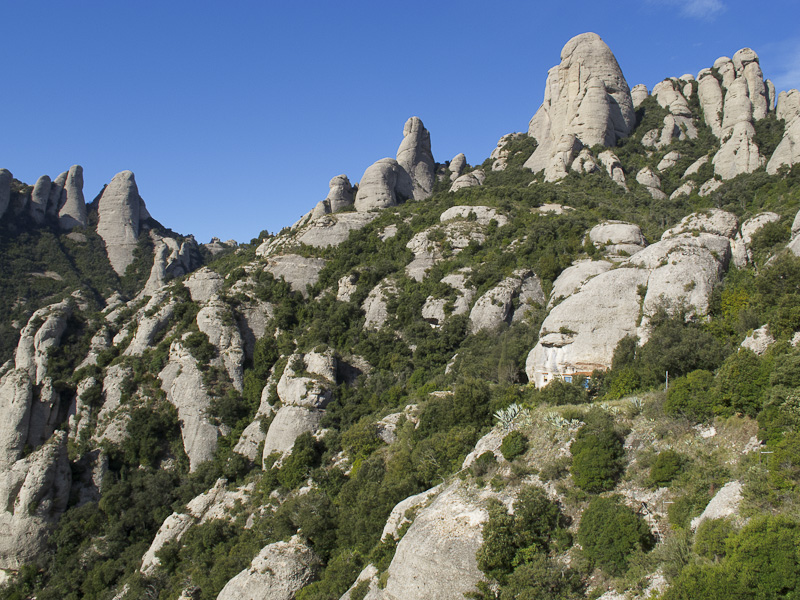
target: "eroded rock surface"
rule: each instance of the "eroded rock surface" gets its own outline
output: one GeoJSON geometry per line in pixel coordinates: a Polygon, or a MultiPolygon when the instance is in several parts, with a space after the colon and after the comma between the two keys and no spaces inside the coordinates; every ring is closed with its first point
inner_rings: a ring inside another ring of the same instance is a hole
{"type": "MultiPolygon", "coordinates": [[[[635,117],[633,103],[628,85],[612,52],[598,35],[586,32],[571,39],[561,51],[561,63],[550,70],[545,88],[544,102],[530,122],[528,134],[538,142],[538,147],[524,165],[534,171],[545,170],[548,181],[557,179],[562,170],[557,163],[564,161],[567,154],[578,151],[581,145],[590,146],[596,145],[613,146],[617,140],[630,134],[635,124],[635,117]]],[[[574,156],[569,159],[570,165],[574,156]]]]}
{"type": "Polygon", "coordinates": [[[430,134],[418,117],[410,117],[404,126],[403,134],[404,138],[397,151],[397,163],[409,175],[413,185],[412,192],[414,200],[425,200],[431,196],[435,177],[435,164],[431,150],[430,134]]]}
{"type": "Polygon", "coordinates": [[[119,276],[123,275],[128,266],[133,262],[139,234],[140,218],[140,208],[143,204],[134,178],[134,174],[130,171],[123,171],[115,176],[104,190],[98,201],[98,217],[97,232],[104,241],[108,257],[112,267],[119,276]]]}

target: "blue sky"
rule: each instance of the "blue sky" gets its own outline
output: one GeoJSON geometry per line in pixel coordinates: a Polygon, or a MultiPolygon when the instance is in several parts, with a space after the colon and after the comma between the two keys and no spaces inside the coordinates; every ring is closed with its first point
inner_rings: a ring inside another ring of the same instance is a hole
{"type": "Polygon", "coordinates": [[[151,213],[166,226],[206,243],[212,236],[248,241],[262,230],[276,231],[296,220],[326,196],[330,178],[344,172],[356,183],[371,162],[395,154],[406,118],[417,114],[431,132],[434,157],[441,163],[464,151],[470,164],[483,162],[503,134],[524,129],[541,102],[548,69],[559,62],[560,49],[570,37],[586,31],[598,32],[614,52],[630,86],[641,83],[651,87],[665,77],[696,72],[748,45],[759,54],[764,72],[780,89],[800,88],[800,2],[777,0],[759,5],[737,0],[602,0],[549,3],[522,1],[475,2],[261,1],[70,1],[7,1],[3,3],[4,32],[0,40],[5,70],[1,109],[3,128],[0,165],[31,185],[42,173],[54,177],[76,163],[84,167],[87,202],[119,171],[131,169],[151,213]]]}

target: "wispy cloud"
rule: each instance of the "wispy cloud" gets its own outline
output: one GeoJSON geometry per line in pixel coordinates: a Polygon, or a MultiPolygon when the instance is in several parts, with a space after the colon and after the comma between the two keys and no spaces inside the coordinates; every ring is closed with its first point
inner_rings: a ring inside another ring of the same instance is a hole
{"type": "Polygon", "coordinates": [[[674,7],[678,7],[680,11],[681,16],[689,18],[708,20],[712,20],[718,15],[724,12],[727,8],[723,0],[648,0],[649,4],[674,7]]]}

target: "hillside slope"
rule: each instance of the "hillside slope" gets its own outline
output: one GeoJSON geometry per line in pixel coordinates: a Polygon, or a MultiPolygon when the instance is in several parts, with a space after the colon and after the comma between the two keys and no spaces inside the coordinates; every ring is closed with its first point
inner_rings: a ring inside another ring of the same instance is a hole
{"type": "Polygon", "coordinates": [[[0,235],[4,258],[16,248],[41,248],[34,262],[21,255],[5,278],[52,269],[62,280],[39,289],[40,276],[7,288],[6,358],[1,376],[0,477],[0,567],[9,579],[0,598],[279,598],[292,599],[535,598],[712,597],[784,597],[797,592],[798,494],[800,459],[797,362],[800,358],[800,159],[794,152],[800,113],[799,92],[776,94],[752,50],[743,49],[697,74],[665,79],[651,91],[627,83],[610,49],[593,33],[570,39],[547,79],[544,101],[524,132],[505,135],[484,162],[471,166],[462,154],[441,165],[431,155],[430,134],[416,116],[406,122],[396,157],[379,159],[354,186],[344,174],[332,179],[328,196],[292,227],[204,260],[194,240],[170,233],[151,220],[129,171],[116,176],[98,198],[65,229],[48,195],[10,179],[0,235]],[[33,199],[47,197],[43,212],[33,199]]]}

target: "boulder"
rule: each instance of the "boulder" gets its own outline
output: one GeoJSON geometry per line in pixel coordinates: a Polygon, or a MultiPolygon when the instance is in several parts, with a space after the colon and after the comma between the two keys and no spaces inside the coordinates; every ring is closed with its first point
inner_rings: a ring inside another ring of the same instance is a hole
{"type": "Polygon", "coordinates": [[[643,101],[649,97],[649,93],[646,85],[642,84],[636,84],[631,90],[631,98],[634,109],[638,107],[643,101]]]}
{"type": "Polygon", "coordinates": [[[743,340],[740,346],[742,348],[750,350],[760,356],[764,354],[771,345],[775,343],[775,338],[769,333],[769,327],[766,325],[755,330],[743,340]]]}
{"type": "Polygon", "coordinates": [[[626,81],[613,54],[600,37],[593,33],[585,33],[572,38],[561,51],[561,63],[550,70],[545,88],[544,102],[529,123],[528,135],[536,139],[538,147],[524,165],[535,172],[545,170],[546,180],[554,180],[567,172],[561,168],[569,151],[579,151],[578,144],[589,147],[599,144],[612,147],[617,140],[630,134],[635,124],[635,116],[632,98],[626,81]]]}
{"type": "Polygon", "coordinates": [[[573,160],[570,169],[578,173],[585,174],[596,172],[600,169],[594,157],[588,148],[584,148],[578,153],[577,157],[573,160]]]}
{"type": "Polygon", "coordinates": [[[311,352],[304,355],[294,354],[290,356],[287,364],[277,384],[277,393],[284,405],[301,406],[318,409],[324,408],[332,398],[333,394],[332,389],[336,382],[337,361],[330,351],[323,354],[311,352]]]}
{"type": "Polygon", "coordinates": [[[480,225],[488,225],[493,220],[496,222],[498,227],[502,227],[508,223],[508,218],[497,211],[496,209],[484,206],[453,206],[443,212],[440,216],[440,222],[445,222],[454,219],[467,219],[474,218],[480,225]]]}
{"type": "Polygon", "coordinates": [[[199,465],[213,458],[220,430],[209,422],[208,413],[211,401],[203,383],[203,376],[193,356],[177,339],[171,343],[168,363],[159,374],[162,389],[167,394],[167,398],[177,409],[184,449],[190,461],[190,471],[195,471],[199,465]]]}
{"type": "Polygon", "coordinates": [[[720,77],[722,77],[722,86],[728,89],[736,77],[735,68],[730,58],[726,56],[717,58],[712,67],[717,70],[720,77]]]}
{"type": "Polygon", "coordinates": [[[309,432],[314,434],[319,428],[319,423],[325,411],[301,406],[282,406],[277,412],[270,426],[265,439],[262,458],[266,460],[271,454],[278,453],[285,456],[291,453],[295,441],[301,434],[309,432]]]}
{"type": "Polygon", "coordinates": [[[355,191],[346,175],[342,174],[331,179],[329,183],[329,192],[326,198],[330,212],[336,212],[349,207],[353,205],[355,197],[355,191]]]}
{"type": "Polygon", "coordinates": [[[122,276],[127,268],[134,260],[134,251],[137,247],[140,219],[140,207],[143,203],[134,178],[134,174],[130,171],[123,171],[115,176],[103,191],[98,201],[98,214],[97,233],[103,239],[108,257],[112,267],[118,275],[122,276]]]}
{"type": "Polygon", "coordinates": [[[397,163],[409,175],[413,185],[413,198],[418,201],[427,199],[431,196],[435,179],[435,172],[436,168],[431,149],[430,134],[418,117],[414,116],[408,119],[404,126],[403,134],[404,138],[397,151],[397,163]]]}
{"type": "Polygon", "coordinates": [[[338,282],[336,298],[338,301],[345,302],[350,302],[354,293],[357,291],[357,283],[358,279],[356,275],[352,274],[343,276],[338,282]]]}
{"type": "Polygon", "coordinates": [[[710,179],[701,185],[698,194],[701,197],[705,197],[711,194],[716,190],[723,185],[723,181],[716,179],[710,179]]]}
{"type": "Polygon", "coordinates": [[[679,224],[665,231],[662,235],[662,240],[684,233],[709,233],[730,238],[734,238],[738,230],[738,219],[734,214],[718,209],[709,209],[709,210],[688,215],[681,220],[679,224]]]}
{"type": "Polygon", "coordinates": [[[290,286],[293,291],[301,293],[304,297],[308,297],[307,286],[313,286],[318,281],[319,275],[326,263],[324,259],[309,257],[305,257],[295,254],[285,254],[268,258],[265,270],[270,272],[276,279],[283,278],[290,286]]]}
{"type": "Polygon", "coordinates": [[[696,184],[692,181],[687,181],[674,190],[669,197],[670,200],[673,200],[681,196],[687,196],[691,194],[696,188],[696,184]]]}
{"type": "Polygon", "coordinates": [[[414,184],[410,176],[396,160],[391,158],[383,158],[367,168],[359,184],[354,203],[357,211],[363,212],[395,206],[401,202],[414,197],[414,184]]]}
{"type": "Polygon", "coordinates": [[[749,247],[752,242],[753,235],[764,226],[770,223],[779,221],[781,217],[779,214],[772,212],[764,212],[758,214],[742,223],[741,231],[742,238],[745,244],[749,247]]]}
{"type": "Polygon", "coordinates": [[[627,190],[625,175],[619,158],[610,150],[605,150],[599,154],[598,158],[612,180],[625,190],[627,190]]]}
{"type": "Polygon", "coordinates": [[[76,226],[85,227],[87,223],[87,219],[86,206],[83,193],[83,168],[79,165],[74,165],[68,171],[61,196],[58,213],[58,217],[59,227],[63,230],[69,230],[76,226]]]}
{"type": "Polygon", "coordinates": [[[637,173],[636,178],[637,182],[642,185],[653,198],[657,200],[662,200],[667,198],[666,194],[660,189],[661,185],[660,177],[649,167],[645,167],[637,173]]]}
{"type": "Polygon", "coordinates": [[[315,579],[316,573],[320,566],[320,561],[310,548],[296,534],[288,542],[280,541],[265,546],[253,560],[248,568],[242,571],[227,583],[217,596],[217,600],[292,600],[297,592],[315,579]]]}
{"type": "Polygon", "coordinates": [[[620,221],[611,220],[603,222],[593,227],[589,233],[589,239],[596,248],[603,248],[607,255],[629,255],[634,254],[644,248],[647,244],[638,225],[620,221]]]}
{"type": "Polygon", "coordinates": [[[334,214],[326,214],[318,218],[314,218],[297,232],[296,239],[300,243],[319,248],[325,248],[331,246],[337,246],[346,240],[352,231],[359,230],[373,221],[379,215],[376,213],[348,212],[334,214]]]}
{"type": "Polygon", "coordinates": [[[482,185],[485,178],[485,173],[480,169],[476,169],[476,170],[462,175],[454,180],[449,190],[451,193],[463,189],[471,187],[476,187],[482,185]]]}
{"type": "Polygon", "coordinates": [[[691,520],[691,529],[695,530],[704,520],[724,518],[738,515],[738,511],[742,498],[743,487],[741,483],[737,481],[733,481],[726,484],[719,490],[706,507],[700,516],[691,520]]]}
{"type": "Polygon", "coordinates": [[[683,172],[682,178],[686,178],[699,172],[700,168],[708,162],[709,158],[708,156],[703,156],[698,159],[688,167],[684,173],[683,172]]]}
{"type": "Polygon", "coordinates": [[[656,168],[657,172],[662,172],[676,165],[682,156],[678,151],[671,151],[664,155],[664,156],[658,164],[656,168]]]}
{"type": "Polygon", "coordinates": [[[213,298],[198,313],[196,319],[199,330],[207,335],[210,342],[215,348],[218,355],[210,360],[210,365],[224,367],[234,388],[239,392],[243,392],[243,379],[244,345],[241,334],[237,326],[230,306],[217,298],[213,298]]]}
{"type": "Polygon", "coordinates": [[[748,93],[752,106],[754,120],[758,120],[763,118],[767,115],[768,107],[767,89],[764,81],[757,54],[751,48],[743,48],[735,53],[732,60],[736,73],[737,78],[741,78],[746,82],[748,93]]]}
{"type": "Polygon", "coordinates": [[[448,168],[450,175],[449,177],[451,182],[456,180],[462,173],[467,164],[465,155],[462,153],[458,153],[450,162],[448,168]]]}

